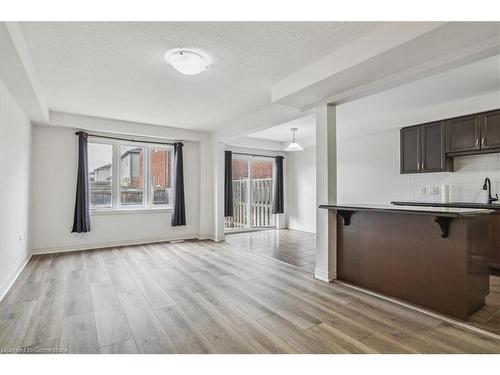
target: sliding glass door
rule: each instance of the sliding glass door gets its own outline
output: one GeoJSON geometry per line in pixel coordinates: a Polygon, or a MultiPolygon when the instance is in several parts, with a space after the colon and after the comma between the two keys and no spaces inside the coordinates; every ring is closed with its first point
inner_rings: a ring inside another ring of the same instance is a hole
{"type": "Polygon", "coordinates": [[[250,175],[249,160],[247,156],[233,155],[232,164],[232,179],[233,201],[233,216],[225,218],[225,225],[227,229],[248,229],[250,226],[249,215],[250,203],[250,175]]]}
{"type": "Polygon", "coordinates": [[[270,227],[274,227],[274,216],[272,212],[273,184],[273,180],[274,160],[270,158],[251,157],[250,161],[251,169],[251,213],[250,211],[251,218],[250,222],[252,227],[257,228],[270,227]]]}
{"type": "Polygon", "coordinates": [[[229,230],[240,230],[256,228],[271,228],[275,226],[275,219],[272,213],[273,182],[274,170],[274,159],[270,158],[233,154],[232,167],[233,211],[233,217],[229,217],[225,219],[225,228],[229,230]]]}

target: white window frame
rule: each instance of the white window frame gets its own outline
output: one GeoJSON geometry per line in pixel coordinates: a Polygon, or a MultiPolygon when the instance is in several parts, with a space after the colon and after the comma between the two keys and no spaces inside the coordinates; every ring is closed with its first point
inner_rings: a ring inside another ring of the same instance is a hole
{"type": "MultiPolygon", "coordinates": [[[[153,205],[153,189],[151,175],[151,154],[153,149],[170,150],[173,158],[174,147],[169,145],[157,144],[153,142],[149,143],[137,143],[126,141],[105,139],[89,136],[88,143],[94,143],[107,144],[112,146],[112,195],[111,199],[112,207],[91,207],[90,214],[106,214],[130,212],[130,213],[151,212],[170,211],[173,209],[172,204],[153,205]],[[143,205],[121,205],[120,198],[120,146],[139,147],[144,150],[144,170],[143,205]]],[[[170,180],[173,175],[173,162],[171,162],[170,171],[170,180]]]]}

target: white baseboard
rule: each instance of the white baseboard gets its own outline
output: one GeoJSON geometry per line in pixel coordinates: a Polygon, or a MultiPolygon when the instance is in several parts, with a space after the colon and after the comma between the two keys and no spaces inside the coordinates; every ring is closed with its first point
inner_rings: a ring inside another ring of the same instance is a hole
{"type": "Polygon", "coordinates": [[[211,234],[205,234],[201,235],[202,234],[198,235],[197,239],[200,240],[210,240],[215,241],[215,237],[211,234]]]}
{"type": "Polygon", "coordinates": [[[314,273],[314,277],[317,279],[328,283],[335,279],[336,279],[336,272],[332,271],[324,271],[317,268],[315,268],[314,273]]]}
{"type": "Polygon", "coordinates": [[[11,275],[7,281],[0,287],[0,302],[2,301],[5,296],[26,266],[31,258],[31,254],[26,257],[11,275]]]}
{"type": "Polygon", "coordinates": [[[210,238],[201,238],[201,236],[197,234],[182,234],[180,235],[175,235],[156,238],[115,241],[87,244],[83,244],[67,246],[53,247],[33,249],[31,253],[34,255],[70,252],[115,247],[139,245],[172,241],[198,239],[212,239],[210,238]]]}
{"type": "Polygon", "coordinates": [[[311,231],[307,229],[309,228],[297,227],[289,227],[285,229],[287,229],[297,231],[313,234],[317,234],[316,233],[315,231],[311,231]]]}

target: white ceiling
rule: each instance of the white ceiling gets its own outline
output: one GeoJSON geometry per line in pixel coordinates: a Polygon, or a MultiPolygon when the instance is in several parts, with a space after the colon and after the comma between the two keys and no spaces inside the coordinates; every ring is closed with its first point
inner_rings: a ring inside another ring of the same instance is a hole
{"type": "Polygon", "coordinates": [[[128,22],[25,22],[20,25],[51,110],[200,130],[214,130],[221,124],[266,106],[271,102],[271,86],[276,81],[379,27],[383,23],[352,22],[128,22]],[[167,49],[188,46],[203,48],[214,58],[214,64],[210,69],[197,76],[185,76],[175,71],[163,61],[163,55],[167,49]]]}
{"type": "MultiPolygon", "coordinates": [[[[423,114],[429,114],[433,105],[464,100],[473,101],[474,98],[493,93],[498,95],[497,103],[500,103],[500,54],[488,58],[392,89],[344,104],[338,105],[338,116],[342,121],[338,136],[343,139],[357,136],[371,132],[375,133],[392,128],[397,128],[413,124],[403,122],[404,114],[417,112],[423,108],[428,108],[423,114]],[[395,116],[396,108],[401,112],[401,116],[395,116]]],[[[297,127],[297,139],[299,143],[307,146],[315,144],[315,114],[310,114],[292,121],[247,135],[248,138],[281,142],[286,145],[291,140],[291,133],[290,128],[297,127]]],[[[469,109],[463,108],[460,113],[468,113],[469,109]]]]}
{"type": "Polygon", "coordinates": [[[337,117],[341,123],[337,135],[338,139],[342,139],[364,135],[368,133],[377,133],[386,130],[415,124],[406,122],[406,118],[410,117],[414,121],[419,118],[423,121],[442,120],[443,116],[443,110],[448,110],[451,117],[474,112],[474,105],[477,101],[484,102],[481,98],[492,95],[496,104],[491,109],[496,109],[500,103],[500,54],[482,60],[376,94],[338,106],[337,117]],[[447,106],[446,103],[461,103],[458,107],[457,104],[447,106]],[[437,113],[434,119],[428,117],[433,113],[437,113]]]}
{"type": "Polygon", "coordinates": [[[315,114],[312,113],[294,120],[248,135],[248,137],[275,141],[280,142],[290,142],[292,135],[291,128],[297,128],[296,137],[298,142],[301,144],[305,142],[308,144],[312,141],[314,145],[316,131],[315,114]]]}

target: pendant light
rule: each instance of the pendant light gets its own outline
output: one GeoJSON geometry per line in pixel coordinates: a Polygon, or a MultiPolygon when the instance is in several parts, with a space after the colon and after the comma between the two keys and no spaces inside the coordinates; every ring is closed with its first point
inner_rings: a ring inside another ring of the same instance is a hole
{"type": "Polygon", "coordinates": [[[291,130],[293,134],[292,138],[292,142],[286,147],[285,151],[292,151],[290,152],[297,151],[302,151],[303,149],[303,148],[300,144],[296,142],[296,138],[295,133],[297,130],[297,128],[291,128],[291,130]]]}

